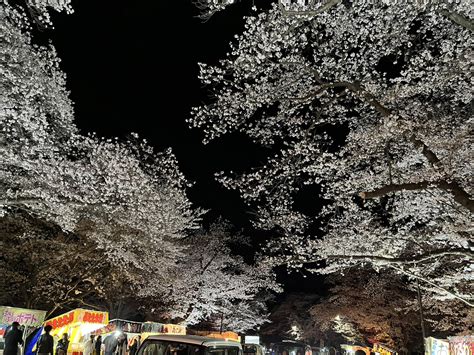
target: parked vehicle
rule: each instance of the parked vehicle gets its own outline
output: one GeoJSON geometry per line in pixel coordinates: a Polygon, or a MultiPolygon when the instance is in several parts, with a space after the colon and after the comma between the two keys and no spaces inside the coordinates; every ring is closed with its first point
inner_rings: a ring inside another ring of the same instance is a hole
{"type": "Polygon", "coordinates": [[[242,346],[244,355],[263,355],[265,354],[263,346],[262,346],[258,344],[243,344],[242,346]]]}
{"type": "Polygon", "coordinates": [[[333,355],[331,354],[330,353],[330,349],[329,349],[325,347],[321,348],[322,347],[312,347],[312,355],[333,355]]]}
{"type": "Polygon", "coordinates": [[[310,346],[304,343],[295,341],[288,340],[284,340],[284,341],[273,343],[270,348],[269,352],[273,355],[312,355],[312,350],[310,346]]]}
{"type": "Polygon", "coordinates": [[[228,340],[188,335],[151,335],[143,342],[138,351],[138,355],[243,355],[241,344],[237,342],[228,340]]]}

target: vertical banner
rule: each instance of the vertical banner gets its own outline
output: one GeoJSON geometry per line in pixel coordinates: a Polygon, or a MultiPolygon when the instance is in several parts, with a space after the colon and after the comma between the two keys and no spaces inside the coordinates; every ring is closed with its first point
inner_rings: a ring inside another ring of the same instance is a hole
{"type": "Polygon", "coordinates": [[[449,344],[447,340],[432,338],[434,337],[427,337],[429,338],[425,338],[425,354],[428,355],[448,355],[450,354],[449,349],[449,344]]]}
{"type": "Polygon", "coordinates": [[[450,354],[453,355],[474,355],[474,337],[473,335],[470,335],[466,336],[460,336],[448,337],[449,344],[450,348],[450,354]]]}

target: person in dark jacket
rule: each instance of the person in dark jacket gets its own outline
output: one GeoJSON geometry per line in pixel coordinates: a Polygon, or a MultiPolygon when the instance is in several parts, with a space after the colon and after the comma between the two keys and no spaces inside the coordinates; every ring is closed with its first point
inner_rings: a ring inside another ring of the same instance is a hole
{"type": "Polygon", "coordinates": [[[17,322],[13,322],[10,328],[4,335],[5,342],[3,354],[6,355],[17,355],[18,351],[18,345],[23,344],[23,334],[21,330],[19,328],[19,323],[17,322]]]}
{"type": "Polygon", "coordinates": [[[47,324],[44,328],[44,334],[42,334],[37,343],[36,349],[38,349],[36,351],[38,355],[47,355],[45,354],[53,355],[54,344],[54,340],[52,336],[50,334],[51,329],[52,331],[52,326],[47,324]]]}
{"type": "Polygon", "coordinates": [[[94,346],[95,344],[95,355],[101,355],[101,351],[102,339],[101,335],[97,335],[99,336],[97,337],[94,346]]]}
{"type": "Polygon", "coordinates": [[[56,348],[56,355],[66,355],[68,350],[69,343],[68,334],[66,333],[64,333],[62,337],[58,342],[56,348]]]}
{"type": "Polygon", "coordinates": [[[117,348],[118,344],[117,336],[113,333],[104,338],[104,342],[103,342],[105,347],[104,352],[105,355],[113,355],[115,352],[117,348]]]}
{"type": "Polygon", "coordinates": [[[127,355],[128,345],[127,335],[125,333],[121,333],[118,338],[117,341],[118,341],[118,345],[116,351],[116,355],[127,355]]]}
{"type": "Polygon", "coordinates": [[[138,348],[138,337],[134,337],[130,346],[129,347],[129,355],[136,355],[138,348]]]}

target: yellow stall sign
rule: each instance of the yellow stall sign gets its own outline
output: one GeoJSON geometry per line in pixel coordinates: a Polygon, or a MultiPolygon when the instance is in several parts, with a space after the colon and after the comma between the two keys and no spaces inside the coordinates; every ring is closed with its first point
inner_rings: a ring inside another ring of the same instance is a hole
{"type": "Polygon", "coordinates": [[[108,312],[104,312],[84,309],[76,309],[46,321],[44,325],[51,325],[52,327],[51,335],[55,338],[56,341],[61,338],[62,334],[67,333],[70,341],[68,351],[68,353],[80,353],[83,349],[83,337],[108,324],[108,312]]]}

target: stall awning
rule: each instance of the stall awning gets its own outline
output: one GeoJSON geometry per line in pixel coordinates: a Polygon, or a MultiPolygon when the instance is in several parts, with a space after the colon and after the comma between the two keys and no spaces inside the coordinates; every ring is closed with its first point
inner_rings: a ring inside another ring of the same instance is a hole
{"type": "Polygon", "coordinates": [[[73,325],[77,323],[84,324],[101,324],[105,325],[108,324],[108,312],[95,311],[91,310],[80,309],[76,309],[61,315],[53,318],[46,321],[46,325],[51,325],[55,329],[73,325]]]}

